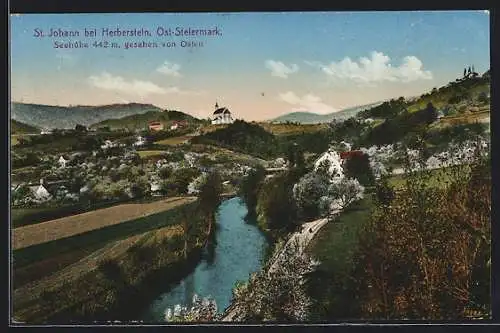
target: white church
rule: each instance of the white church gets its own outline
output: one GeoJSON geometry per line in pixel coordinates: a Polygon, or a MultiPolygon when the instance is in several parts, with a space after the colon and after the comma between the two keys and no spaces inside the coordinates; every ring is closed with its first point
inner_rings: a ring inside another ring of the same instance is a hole
{"type": "Polygon", "coordinates": [[[231,113],[228,108],[224,107],[219,107],[218,103],[216,103],[215,106],[215,111],[213,112],[211,124],[230,124],[234,122],[234,120],[231,113]]]}

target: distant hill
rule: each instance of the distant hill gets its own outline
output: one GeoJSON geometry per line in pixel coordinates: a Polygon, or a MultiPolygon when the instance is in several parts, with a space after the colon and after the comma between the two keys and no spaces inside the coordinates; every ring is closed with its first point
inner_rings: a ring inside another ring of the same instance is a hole
{"type": "Polygon", "coordinates": [[[11,124],[10,128],[11,130],[11,134],[27,134],[40,133],[40,129],[34,126],[33,126],[11,119],[11,124]]]}
{"type": "Polygon", "coordinates": [[[92,128],[107,127],[111,129],[127,129],[132,130],[141,129],[145,129],[150,121],[158,121],[166,126],[170,124],[173,121],[180,121],[184,120],[190,122],[200,122],[200,120],[185,113],[173,110],[163,111],[164,112],[153,111],[149,111],[145,113],[131,115],[117,119],[108,119],[91,125],[92,128]]]}
{"type": "Polygon", "coordinates": [[[52,129],[57,128],[64,129],[73,128],[78,124],[88,126],[109,119],[114,119],[154,111],[160,112],[162,109],[150,104],[131,103],[127,104],[117,104],[94,106],[56,106],[13,102],[11,105],[11,118],[26,124],[42,128],[52,129]]]}
{"type": "Polygon", "coordinates": [[[282,115],[270,121],[276,123],[293,122],[297,122],[303,124],[307,124],[326,123],[330,122],[334,119],[339,120],[344,120],[356,116],[360,112],[367,109],[371,108],[377,105],[381,104],[381,102],[374,103],[358,106],[348,108],[335,112],[323,115],[311,112],[295,112],[282,115]]]}

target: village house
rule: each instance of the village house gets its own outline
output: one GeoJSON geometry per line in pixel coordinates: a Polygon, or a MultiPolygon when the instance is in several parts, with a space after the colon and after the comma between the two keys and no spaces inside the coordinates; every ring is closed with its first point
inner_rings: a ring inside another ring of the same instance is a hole
{"type": "Polygon", "coordinates": [[[133,143],[133,146],[138,147],[145,145],[147,141],[146,138],[142,137],[143,136],[139,136],[135,139],[137,140],[133,143]]]}
{"type": "Polygon", "coordinates": [[[61,155],[58,161],[59,165],[61,168],[65,168],[67,164],[70,161],[68,160],[67,160],[61,155]]]}
{"type": "Polygon", "coordinates": [[[53,198],[52,197],[52,196],[46,188],[45,188],[43,179],[40,179],[40,181],[39,185],[32,185],[28,187],[35,202],[41,203],[42,202],[48,201],[53,198]]]}
{"type": "Polygon", "coordinates": [[[234,120],[231,113],[228,108],[224,107],[219,107],[217,102],[215,105],[215,111],[213,112],[211,124],[230,124],[234,122],[234,120]]]}
{"type": "Polygon", "coordinates": [[[149,130],[154,131],[160,131],[164,129],[164,125],[160,122],[158,121],[153,121],[149,123],[149,130]]]}
{"type": "Polygon", "coordinates": [[[317,171],[323,166],[327,166],[327,171],[330,176],[334,179],[341,179],[344,175],[342,165],[342,160],[339,154],[332,148],[330,148],[317,159],[314,163],[314,170],[317,171]]]}
{"type": "Polygon", "coordinates": [[[101,144],[101,149],[107,149],[117,147],[117,144],[112,142],[111,140],[105,140],[104,144],[102,146],[101,144]]]}
{"type": "Polygon", "coordinates": [[[162,194],[162,188],[160,180],[156,177],[152,177],[149,182],[151,195],[154,196],[161,196],[162,194]]]}
{"type": "Polygon", "coordinates": [[[43,129],[40,134],[43,135],[45,135],[52,134],[52,130],[48,129],[43,129]]]}

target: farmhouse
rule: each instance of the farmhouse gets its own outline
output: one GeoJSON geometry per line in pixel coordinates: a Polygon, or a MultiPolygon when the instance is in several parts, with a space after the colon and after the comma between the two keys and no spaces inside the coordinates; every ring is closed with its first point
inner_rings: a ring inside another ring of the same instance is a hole
{"type": "Polygon", "coordinates": [[[35,202],[44,202],[49,200],[52,199],[52,195],[49,192],[44,186],[44,184],[43,179],[40,179],[40,183],[38,186],[34,185],[35,186],[29,186],[29,189],[33,197],[35,202]]]}
{"type": "Polygon", "coordinates": [[[59,165],[61,168],[65,168],[66,166],[69,161],[67,160],[62,156],[61,155],[58,161],[59,165]]]}
{"type": "Polygon", "coordinates": [[[102,146],[101,144],[101,149],[107,149],[112,148],[117,146],[117,144],[112,142],[113,141],[107,140],[106,140],[102,146]]]}
{"type": "Polygon", "coordinates": [[[217,102],[215,105],[215,111],[213,112],[212,119],[212,124],[230,124],[234,122],[234,120],[231,113],[228,108],[224,107],[219,107],[217,102]]]}
{"type": "Polygon", "coordinates": [[[149,130],[154,131],[159,131],[164,129],[164,125],[158,121],[154,121],[149,123],[149,130]]]}
{"type": "Polygon", "coordinates": [[[356,150],[355,151],[351,151],[341,152],[340,154],[340,158],[344,161],[349,158],[353,156],[362,156],[364,153],[362,151],[356,150]]]}
{"type": "Polygon", "coordinates": [[[41,135],[45,135],[52,134],[52,130],[48,129],[44,129],[41,131],[41,135]]]}
{"type": "Polygon", "coordinates": [[[161,194],[162,187],[161,184],[158,179],[154,179],[150,181],[150,187],[151,195],[156,196],[161,196],[162,192],[161,194]]]}
{"type": "Polygon", "coordinates": [[[144,137],[140,136],[139,135],[136,139],[136,140],[133,144],[133,146],[137,146],[136,147],[145,145],[146,143],[146,139],[144,137]]]}
{"type": "Polygon", "coordinates": [[[342,160],[339,154],[332,148],[321,155],[314,163],[314,170],[316,171],[323,167],[327,167],[328,174],[334,179],[340,179],[344,176],[343,171],[342,164],[342,160]]]}

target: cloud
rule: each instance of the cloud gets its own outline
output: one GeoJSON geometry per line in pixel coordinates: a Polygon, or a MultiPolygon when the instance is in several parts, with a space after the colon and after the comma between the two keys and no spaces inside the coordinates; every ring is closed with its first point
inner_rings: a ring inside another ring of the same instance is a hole
{"type": "Polygon", "coordinates": [[[390,58],[381,52],[374,51],[370,53],[370,58],[362,57],[358,61],[354,61],[347,57],[338,62],[333,62],[328,65],[313,61],[305,61],[309,65],[318,67],[325,73],[333,78],[347,80],[351,80],[358,83],[365,84],[371,84],[384,81],[399,82],[410,82],[418,80],[425,80],[432,79],[432,73],[427,70],[423,70],[423,64],[416,56],[408,56],[404,57],[402,63],[398,66],[393,66],[390,62],[390,58]]]}
{"type": "Polygon", "coordinates": [[[179,72],[179,71],[181,67],[179,64],[171,63],[167,61],[165,61],[161,66],[157,68],[157,72],[161,73],[168,76],[177,77],[182,77],[182,76],[179,72]]]}
{"type": "Polygon", "coordinates": [[[320,97],[311,94],[307,94],[301,97],[297,96],[293,91],[287,91],[289,92],[279,94],[279,99],[287,103],[295,106],[291,111],[305,111],[317,113],[324,114],[330,113],[338,111],[338,110],[331,106],[324,103],[320,97]]]}
{"type": "Polygon", "coordinates": [[[118,76],[114,76],[106,72],[104,72],[99,75],[90,76],[88,80],[91,85],[101,89],[125,93],[131,95],[137,95],[141,97],[145,97],[152,94],[170,94],[193,95],[202,95],[206,93],[206,91],[195,91],[183,90],[177,87],[173,87],[163,88],[149,81],[135,80],[126,80],[122,77],[118,76]]]}
{"type": "Polygon", "coordinates": [[[266,68],[270,69],[271,71],[271,75],[274,76],[284,78],[288,78],[288,75],[295,73],[299,70],[299,68],[297,64],[290,64],[290,66],[285,65],[283,62],[272,60],[267,60],[265,63],[266,68]]]}

